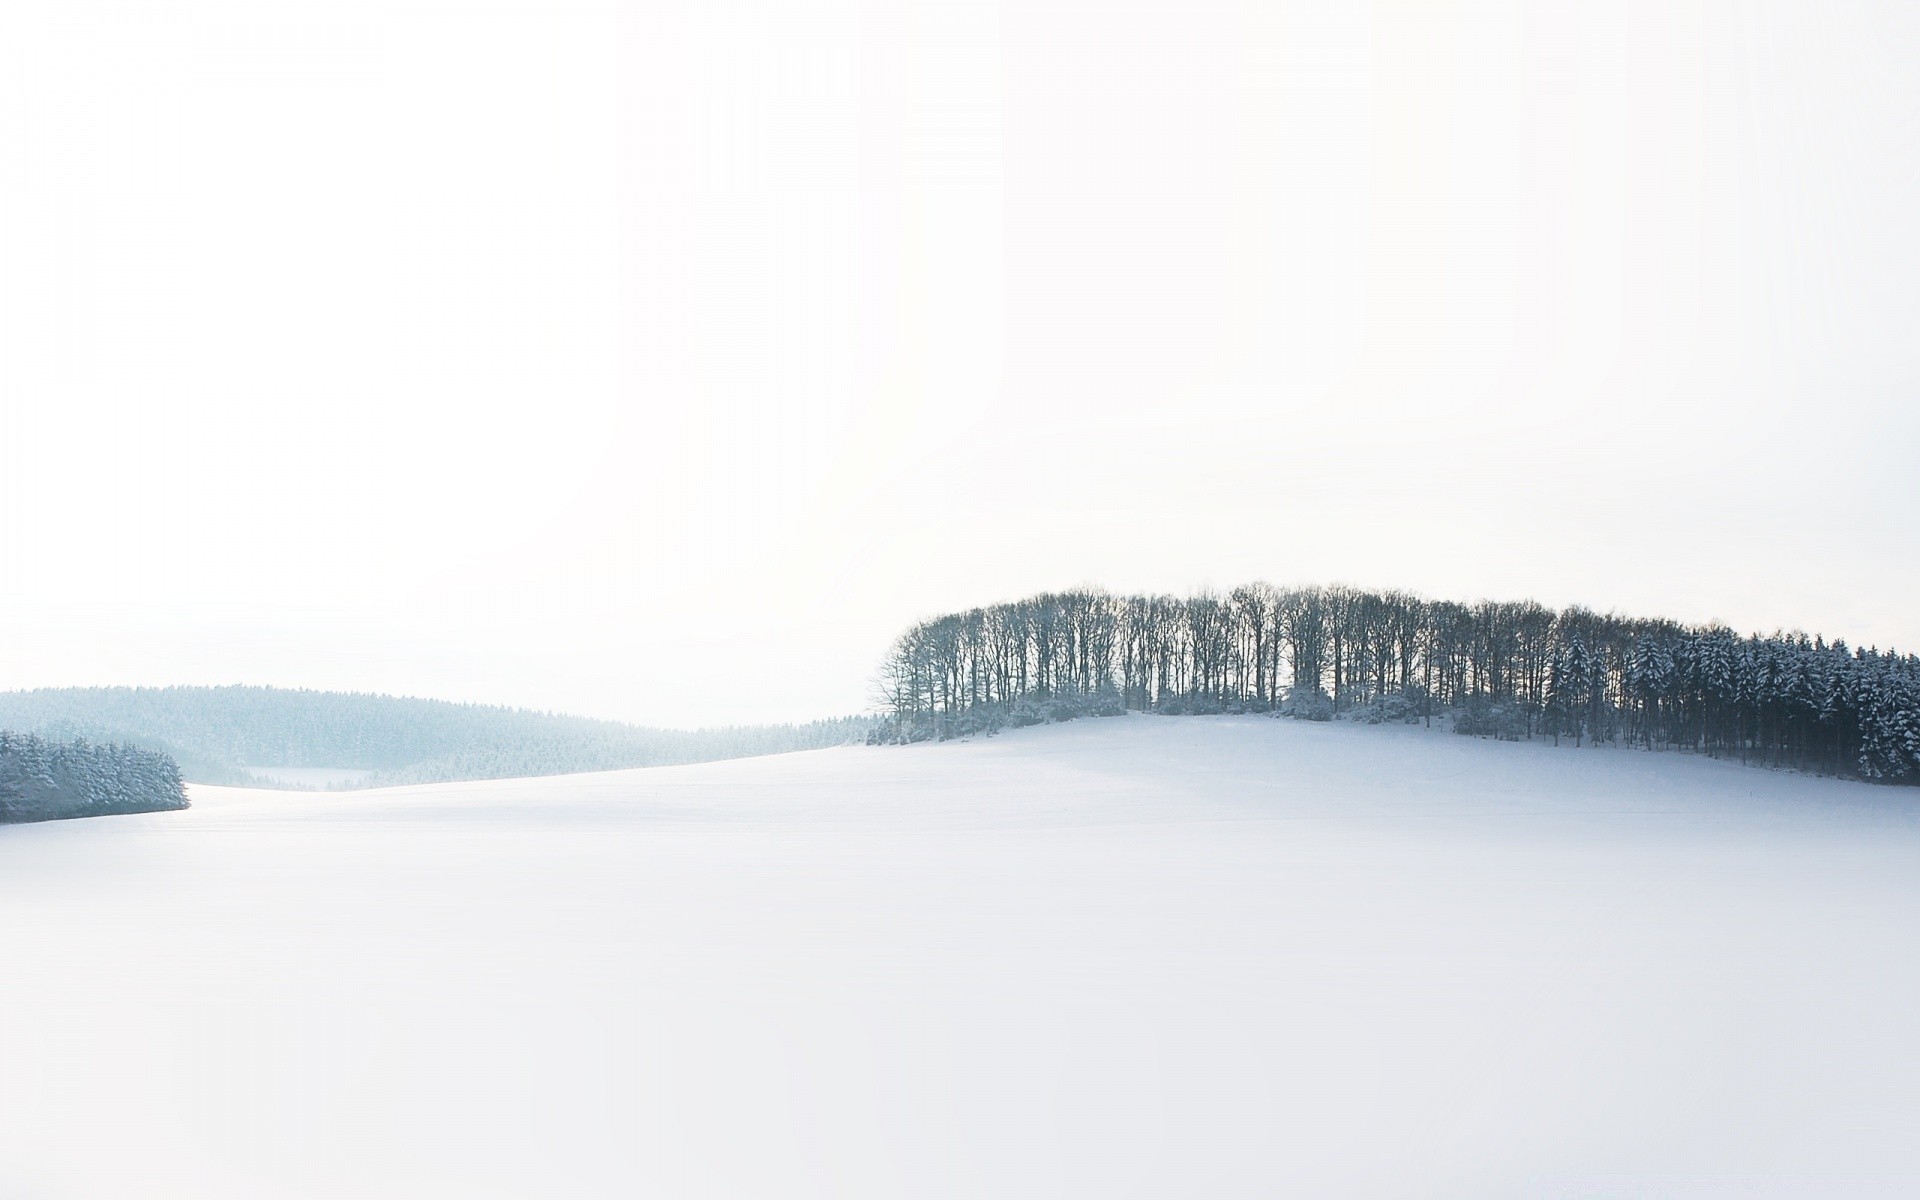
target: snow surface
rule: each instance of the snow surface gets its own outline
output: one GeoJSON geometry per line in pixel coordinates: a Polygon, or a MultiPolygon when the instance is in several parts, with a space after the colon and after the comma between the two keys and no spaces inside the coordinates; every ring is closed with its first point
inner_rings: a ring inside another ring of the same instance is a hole
{"type": "Polygon", "coordinates": [[[193,811],[0,829],[0,1197],[759,1197],[1910,1196],[1920,1193],[1920,795],[1665,754],[1488,743],[1415,729],[1138,716],[1016,732],[969,744],[827,751],[645,771],[317,795],[195,788],[193,811]]]}

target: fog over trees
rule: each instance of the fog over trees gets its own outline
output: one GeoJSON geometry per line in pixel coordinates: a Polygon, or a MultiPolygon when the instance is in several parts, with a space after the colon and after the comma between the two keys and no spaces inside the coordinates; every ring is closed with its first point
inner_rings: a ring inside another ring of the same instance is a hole
{"type": "Polygon", "coordinates": [[[1278,588],[1257,582],[1222,595],[1117,596],[1092,588],[1053,593],[924,620],[901,635],[883,664],[877,687],[885,722],[872,736],[878,741],[941,739],[1084,715],[1258,712],[1318,720],[1439,722],[1466,734],[1678,749],[1881,781],[1920,783],[1920,659],[1795,633],[1743,637],[1726,628],[1547,607],[1533,601],[1460,603],[1343,587],[1278,588]]]}
{"type": "Polygon", "coordinates": [[[188,805],[178,767],[164,754],[123,745],[93,745],[83,740],[57,742],[22,733],[0,732],[0,822],[19,822],[182,809],[188,805]]]}
{"type": "Polygon", "coordinates": [[[531,776],[688,763],[831,746],[864,740],[873,722],[865,717],[791,725],[746,726],[686,731],[648,728],[581,717],[425,699],[245,686],[141,688],[66,688],[0,693],[0,726],[57,738],[121,742],[172,755],[186,778],[194,782],[242,785],[264,783],[249,768],[345,768],[369,773],[358,786],[531,776]]]}

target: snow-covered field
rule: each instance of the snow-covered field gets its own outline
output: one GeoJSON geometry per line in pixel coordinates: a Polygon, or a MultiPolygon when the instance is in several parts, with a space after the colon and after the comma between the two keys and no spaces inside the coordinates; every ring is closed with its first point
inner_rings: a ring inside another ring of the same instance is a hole
{"type": "Polygon", "coordinates": [[[1492,744],[1414,729],[1303,725],[1260,718],[1125,718],[1030,730],[970,744],[828,751],[651,771],[320,795],[195,789],[192,812],[0,829],[0,1199],[115,1197],[996,1197],[1849,1197],[1920,1193],[1920,795],[1668,755],[1492,744]]]}

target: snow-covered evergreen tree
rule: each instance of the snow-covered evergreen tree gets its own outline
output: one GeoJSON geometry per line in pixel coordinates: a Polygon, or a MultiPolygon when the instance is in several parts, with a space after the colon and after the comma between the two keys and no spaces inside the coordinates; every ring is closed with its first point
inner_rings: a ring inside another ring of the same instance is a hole
{"type": "Polygon", "coordinates": [[[0,732],[0,823],[171,810],[188,806],[178,768],[164,755],[123,745],[93,745],[83,740],[62,743],[14,732],[0,732]]]}

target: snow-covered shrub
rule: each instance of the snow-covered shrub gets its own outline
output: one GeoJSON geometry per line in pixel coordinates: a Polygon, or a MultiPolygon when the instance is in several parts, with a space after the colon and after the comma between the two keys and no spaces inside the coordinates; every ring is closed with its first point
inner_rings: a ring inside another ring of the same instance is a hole
{"type": "Polygon", "coordinates": [[[1453,713],[1453,730],[1457,733],[1478,736],[1490,736],[1500,740],[1518,740],[1527,736],[1527,723],[1524,714],[1516,704],[1492,701],[1485,697],[1476,695],[1468,698],[1465,704],[1453,713]]]}
{"type": "Polygon", "coordinates": [[[943,735],[948,738],[979,735],[989,735],[1004,727],[1007,722],[1006,716],[996,706],[981,706],[965,710],[947,719],[943,735]]]}
{"type": "Polygon", "coordinates": [[[1087,692],[1060,692],[1044,701],[1041,710],[1049,722],[1064,722],[1083,717],[1120,716],[1126,711],[1124,701],[1117,691],[1110,688],[1087,692]]]}
{"type": "Polygon", "coordinates": [[[1126,712],[1124,701],[1117,691],[1105,689],[1088,693],[1062,692],[1046,697],[1026,696],[1016,701],[1008,711],[1004,723],[1016,727],[1025,727],[1039,724],[1064,722],[1083,717],[1117,716],[1126,712]]]}
{"type": "Polygon", "coordinates": [[[1048,719],[1045,707],[1045,702],[1035,697],[1028,696],[1021,698],[1015,702],[1009,714],[1009,723],[1015,727],[1026,727],[1045,723],[1048,719]]]}
{"type": "Polygon", "coordinates": [[[1424,695],[1396,692],[1382,695],[1351,711],[1349,719],[1369,724],[1417,723],[1424,711],[1424,695]]]}
{"type": "Polygon", "coordinates": [[[1296,686],[1289,690],[1280,711],[1285,715],[1297,719],[1313,721],[1330,721],[1334,715],[1332,699],[1321,689],[1296,686]]]}
{"type": "Polygon", "coordinates": [[[932,720],[922,717],[908,720],[886,720],[876,723],[869,733],[867,740],[868,745],[901,745],[930,740],[936,735],[932,720]]]}

